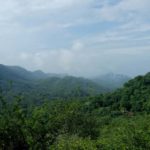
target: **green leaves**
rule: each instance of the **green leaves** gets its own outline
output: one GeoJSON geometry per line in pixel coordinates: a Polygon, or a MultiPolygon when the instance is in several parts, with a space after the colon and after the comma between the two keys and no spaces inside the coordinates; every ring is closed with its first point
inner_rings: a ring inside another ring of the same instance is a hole
{"type": "Polygon", "coordinates": [[[38,106],[34,106],[30,108],[22,106],[22,101],[23,97],[20,95],[13,97],[13,103],[7,103],[2,93],[0,95],[1,104],[0,105],[0,149],[11,149],[9,150],[17,149],[30,150],[34,149],[39,150],[43,149],[46,150],[107,150],[146,150],[150,149],[150,113],[149,115],[150,107],[150,101],[149,73],[145,77],[138,77],[126,84],[124,88],[120,89],[113,93],[104,94],[96,97],[88,98],[83,100],[79,99],[59,100],[50,101],[38,106]]]}
{"type": "Polygon", "coordinates": [[[51,147],[49,148],[52,150],[97,150],[96,146],[93,141],[88,138],[82,138],[75,135],[60,135],[58,138],[56,143],[51,147]]]}

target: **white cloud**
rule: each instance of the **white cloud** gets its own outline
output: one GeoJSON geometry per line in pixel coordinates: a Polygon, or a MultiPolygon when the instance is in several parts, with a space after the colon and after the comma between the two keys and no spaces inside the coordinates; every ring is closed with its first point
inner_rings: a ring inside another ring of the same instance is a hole
{"type": "MultiPolygon", "coordinates": [[[[0,1],[0,8],[1,16],[8,14],[12,17],[16,15],[23,15],[24,13],[27,14],[37,12],[37,14],[40,10],[40,12],[45,11],[43,12],[47,11],[55,13],[58,13],[53,11],[55,11],[68,10],[73,8],[80,7],[80,6],[84,7],[90,4],[91,2],[91,0],[81,0],[83,1],[77,0],[22,0],[24,1],[16,0],[6,0],[4,1],[0,1]]],[[[6,15],[5,17],[7,17],[6,15]]]]}
{"type": "Polygon", "coordinates": [[[94,76],[102,73],[113,72],[128,74],[133,75],[144,72],[149,71],[149,63],[150,63],[149,59],[150,55],[149,46],[141,47],[126,48],[108,49],[92,49],[88,47],[83,43],[78,41],[78,42],[74,43],[73,43],[71,47],[67,49],[47,50],[41,50],[34,52],[21,52],[15,51],[9,52],[10,54],[8,55],[8,51],[4,53],[0,51],[0,63],[4,63],[10,65],[18,65],[22,66],[31,70],[42,69],[46,72],[57,73],[66,73],[79,76],[94,76]],[[143,66],[140,66],[138,70],[134,69],[143,63],[144,63],[146,69],[140,68],[143,66]],[[82,48],[77,46],[78,47],[74,46],[79,44],[80,43],[82,46],[82,48]]]}
{"type": "Polygon", "coordinates": [[[0,62],[5,64],[14,65],[20,65],[33,70],[38,69],[42,69],[48,72],[67,73],[78,75],[89,75],[103,73],[101,72],[116,71],[127,72],[133,73],[132,69],[139,63],[144,62],[144,57],[149,62],[146,57],[150,55],[148,51],[150,49],[149,45],[150,19],[149,15],[150,11],[150,0],[120,0],[112,5],[112,0],[32,0],[6,0],[0,2],[0,62]],[[129,62],[132,63],[128,72],[127,69],[123,70],[124,66],[129,65],[129,62]],[[142,55],[141,62],[139,59],[142,55]]]}
{"type": "Polygon", "coordinates": [[[149,8],[150,4],[150,1],[148,0],[121,0],[120,2],[115,5],[113,5],[105,4],[99,11],[99,12],[101,19],[108,21],[115,21],[119,22],[119,21],[123,22],[128,21],[132,19],[134,19],[134,20],[138,18],[144,17],[148,15],[146,14],[150,12],[149,8]]]}

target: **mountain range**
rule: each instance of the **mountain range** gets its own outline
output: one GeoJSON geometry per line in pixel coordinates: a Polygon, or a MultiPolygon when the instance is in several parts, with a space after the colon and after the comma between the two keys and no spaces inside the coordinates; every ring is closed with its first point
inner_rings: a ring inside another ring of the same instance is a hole
{"type": "Polygon", "coordinates": [[[96,95],[102,93],[110,92],[116,89],[121,87],[125,82],[129,80],[129,77],[123,75],[107,74],[96,78],[88,79],[80,77],[68,76],[70,75],[65,74],[45,73],[39,70],[32,72],[18,66],[8,66],[0,64],[0,86],[3,91],[4,92],[8,94],[6,94],[9,98],[10,96],[8,95],[17,95],[18,93],[22,93],[25,98],[25,102],[29,99],[36,103],[42,103],[40,102],[44,100],[43,99],[72,98],[84,97],[89,96],[96,95]]]}
{"type": "Polygon", "coordinates": [[[68,76],[48,76],[38,71],[34,72],[27,71],[22,68],[5,66],[2,66],[0,70],[0,80],[3,93],[0,93],[0,149],[43,149],[47,150],[49,148],[62,150],[67,149],[97,150],[101,149],[108,150],[112,149],[117,150],[133,149],[134,150],[146,150],[150,149],[150,133],[149,135],[150,127],[150,72],[142,76],[138,76],[125,83],[122,88],[122,82],[117,90],[110,92],[110,86],[115,83],[120,83],[120,80],[127,77],[123,75],[117,75],[111,74],[98,77],[95,81],[87,79],[68,76]],[[98,79],[108,81],[106,85],[104,81],[103,83],[105,87],[109,86],[109,90],[99,85],[103,82],[96,81],[98,79]],[[37,78],[36,73],[40,73],[37,78]],[[13,103],[8,103],[7,99],[13,103]],[[17,94],[17,92],[21,92],[21,94],[17,94]],[[25,101],[22,103],[22,98],[25,101]]]}

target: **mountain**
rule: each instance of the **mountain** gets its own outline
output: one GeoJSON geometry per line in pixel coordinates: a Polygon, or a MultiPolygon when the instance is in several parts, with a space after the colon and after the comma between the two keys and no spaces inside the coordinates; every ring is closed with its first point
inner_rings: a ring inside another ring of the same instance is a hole
{"type": "Polygon", "coordinates": [[[26,71],[26,70],[19,67],[12,67],[8,66],[0,65],[0,80],[15,80],[19,81],[20,80],[24,80],[28,78],[27,76],[26,78],[26,73],[29,77],[30,73],[31,72],[26,71]]]}
{"type": "Polygon", "coordinates": [[[26,101],[30,100],[36,103],[40,103],[45,99],[71,98],[82,97],[93,95],[95,95],[109,91],[106,89],[108,88],[104,88],[101,86],[88,79],[74,77],[72,76],[67,76],[64,74],[61,75],[57,74],[51,74],[45,73],[39,70],[37,71],[32,72],[20,67],[16,66],[10,66],[0,65],[0,86],[4,92],[8,94],[5,94],[9,97],[12,95],[16,95],[20,93],[24,95],[26,101]]]}
{"type": "Polygon", "coordinates": [[[102,75],[91,79],[91,80],[100,85],[106,88],[111,90],[111,91],[121,87],[125,84],[123,83],[125,83],[130,80],[130,77],[129,77],[125,75],[119,74],[107,73],[109,74],[102,75]]]}
{"type": "Polygon", "coordinates": [[[123,88],[115,92],[115,96],[117,99],[116,94],[119,98],[120,96],[120,108],[123,108],[128,111],[149,111],[150,109],[150,73],[145,74],[147,75],[142,76],[138,76],[135,78],[126,83],[123,88]]]}
{"type": "Polygon", "coordinates": [[[96,106],[98,103],[99,107],[101,107],[105,106],[106,107],[111,107],[112,110],[116,110],[120,112],[142,112],[144,111],[149,112],[150,110],[150,73],[145,74],[147,75],[142,76],[138,76],[124,84],[124,86],[116,91],[109,94],[105,94],[105,95],[99,97],[95,97],[96,103],[95,101],[96,106]]]}
{"type": "Polygon", "coordinates": [[[25,69],[21,67],[17,66],[8,66],[0,64],[0,80],[9,80],[22,81],[29,80],[44,79],[50,77],[63,77],[67,75],[63,74],[59,74],[49,73],[45,73],[40,70],[39,70],[32,72],[25,69]]]}
{"type": "Polygon", "coordinates": [[[103,88],[102,86],[98,85],[87,79],[74,77],[72,76],[67,76],[62,78],[54,77],[48,78],[44,80],[39,80],[37,86],[38,87],[44,87],[45,89],[44,91],[49,90],[50,92],[48,93],[53,93],[54,96],[60,95],[64,97],[78,96],[79,97],[87,96],[102,93],[107,92],[107,89],[103,88]]]}

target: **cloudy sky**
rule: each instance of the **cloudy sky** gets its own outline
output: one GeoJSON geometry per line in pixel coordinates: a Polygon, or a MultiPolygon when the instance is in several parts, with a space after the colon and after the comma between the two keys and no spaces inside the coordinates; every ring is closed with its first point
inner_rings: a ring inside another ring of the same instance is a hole
{"type": "Polygon", "coordinates": [[[40,69],[46,72],[61,73],[66,73],[79,76],[95,76],[99,74],[111,72],[125,74],[132,76],[139,74],[143,74],[150,71],[150,0],[0,0],[0,63],[8,65],[18,65],[26,68],[30,70],[40,69]]]}

